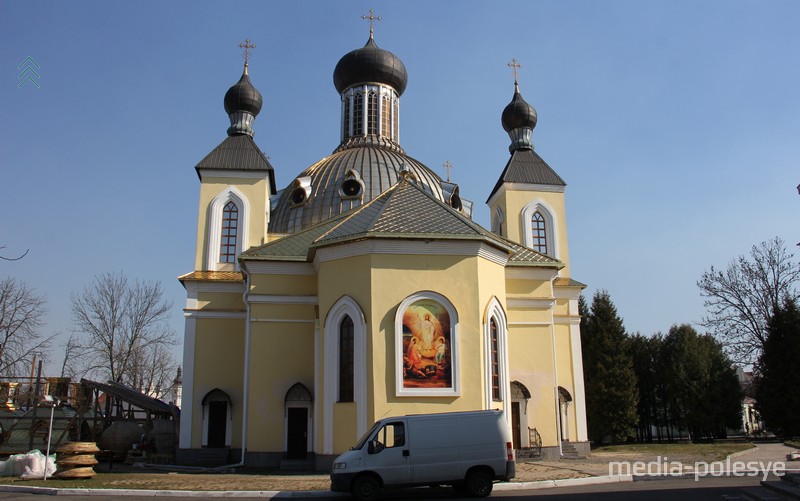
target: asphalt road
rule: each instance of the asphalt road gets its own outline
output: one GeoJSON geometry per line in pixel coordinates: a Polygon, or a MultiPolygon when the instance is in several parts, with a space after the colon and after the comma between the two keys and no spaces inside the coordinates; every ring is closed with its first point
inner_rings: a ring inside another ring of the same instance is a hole
{"type": "MultiPolygon", "coordinates": [[[[759,485],[761,477],[705,477],[697,481],[692,478],[643,481],[531,490],[494,491],[490,498],[509,500],[526,500],[532,498],[539,500],[570,501],[603,500],[628,501],[638,500],[649,501],[671,501],[677,499],[683,501],[720,500],[722,495],[738,495],[741,488],[759,485]]],[[[422,489],[388,492],[384,499],[395,501],[420,501],[428,499],[444,499],[458,501],[474,501],[474,498],[457,497],[453,489],[422,489]]],[[[143,501],[151,501],[154,497],[132,496],[90,496],[90,500],[143,501]]],[[[0,500],[15,500],[19,499],[32,500],[41,499],[41,495],[0,492],[0,500]]],[[[297,500],[337,499],[332,497],[304,496],[302,492],[295,492],[279,498],[297,500]]],[[[57,501],[87,500],[85,496],[57,496],[57,501]]],[[[170,497],[169,500],[196,500],[202,498],[194,497],[170,497]]]]}

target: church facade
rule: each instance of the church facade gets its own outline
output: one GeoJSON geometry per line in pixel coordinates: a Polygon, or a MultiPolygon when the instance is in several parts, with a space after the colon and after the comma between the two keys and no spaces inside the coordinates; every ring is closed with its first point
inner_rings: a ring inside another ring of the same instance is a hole
{"type": "Polygon", "coordinates": [[[296,175],[289,185],[278,191],[273,167],[253,140],[253,124],[263,100],[249,78],[247,62],[242,77],[225,95],[224,104],[231,122],[227,137],[196,166],[200,187],[195,270],[179,277],[187,292],[179,462],[195,463],[220,450],[228,462],[252,466],[311,465],[323,471],[382,416],[485,409],[504,409],[518,450],[540,441],[543,456],[556,457],[574,448],[588,453],[577,297],[584,286],[570,276],[564,194],[566,183],[533,149],[532,134],[537,119],[535,109],[522,98],[518,86],[500,121],[511,139],[509,162],[497,169],[498,181],[488,196],[491,230],[471,221],[472,203],[461,198],[459,186],[444,179],[404,151],[399,142],[400,100],[409,79],[400,58],[377,46],[372,33],[366,45],[343,56],[334,70],[334,84],[341,98],[341,142],[332,153],[296,175]]]}

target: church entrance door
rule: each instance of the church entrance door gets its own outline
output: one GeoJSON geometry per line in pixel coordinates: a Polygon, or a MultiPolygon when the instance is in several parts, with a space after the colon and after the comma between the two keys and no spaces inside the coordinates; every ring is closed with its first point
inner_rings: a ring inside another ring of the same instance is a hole
{"type": "Polygon", "coordinates": [[[206,445],[210,448],[218,448],[225,447],[227,418],[227,410],[228,406],[227,402],[221,401],[210,401],[209,406],[208,441],[206,445]]]}
{"type": "Polygon", "coordinates": [[[307,455],[308,413],[308,408],[288,407],[287,440],[287,459],[306,459],[307,455]]]}
{"type": "Polygon", "coordinates": [[[520,449],[521,447],[520,417],[520,402],[512,402],[511,407],[512,432],[513,440],[513,445],[514,449],[520,449]]]}

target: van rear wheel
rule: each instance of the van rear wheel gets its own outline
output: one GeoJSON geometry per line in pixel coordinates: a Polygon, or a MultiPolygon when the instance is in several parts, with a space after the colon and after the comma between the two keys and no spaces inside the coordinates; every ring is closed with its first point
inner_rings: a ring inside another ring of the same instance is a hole
{"type": "Polygon", "coordinates": [[[352,497],[358,501],[372,501],[379,498],[380,490],[380,485],[377,479],[369,475],[365,475],[356,478],[352,484],[351,491],[352,497]]]}
{"type": "Polygon", "coordinates": [[[469,473],[466,478],[464,486],[468,494],[473,497],[486,497],[492,492],[493,486],[493,481],[491,476],[483,470],[476,470],[469,473]]]}

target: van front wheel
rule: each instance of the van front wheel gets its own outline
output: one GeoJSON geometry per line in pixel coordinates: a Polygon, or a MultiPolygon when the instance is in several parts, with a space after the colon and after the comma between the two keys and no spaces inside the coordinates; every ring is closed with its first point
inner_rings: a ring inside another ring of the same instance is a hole
{"type": "Polygon", "coordinates": [[[378,499],[380,491],[380,485],[377,479],[369,475],[365,475],[356,478],[353,482],[351,489],[352,497],[358,501],[372,501],[378,499]]]}
{"type": "Polygon", "coordinates": [[[473,497],[486,497],[492,492],[493,486],[493,480],[489,474],[482,470],[477,470],[469,473],[466,478],[465,487],[468,494],[473,497]]]}

